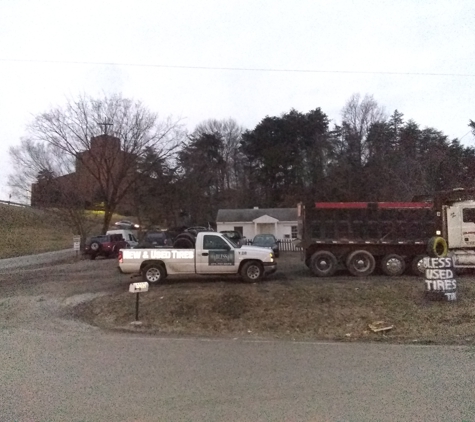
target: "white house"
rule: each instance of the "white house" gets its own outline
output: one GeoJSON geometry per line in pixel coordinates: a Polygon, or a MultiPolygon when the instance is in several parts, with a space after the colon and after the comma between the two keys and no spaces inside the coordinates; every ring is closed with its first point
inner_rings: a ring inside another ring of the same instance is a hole
{"type": "Polygon", "coordinates": [[[276,208],[264,209],[255,208],[251,209],[224,209],[218,210],[217,219],[216,218],[217,231],[230,230],[235,230],[241,232],[246,238],[251,239],[257,234],[267,233],[272,234],[278,239],[295,239],[297,236],[297,208],[276,208]]]}

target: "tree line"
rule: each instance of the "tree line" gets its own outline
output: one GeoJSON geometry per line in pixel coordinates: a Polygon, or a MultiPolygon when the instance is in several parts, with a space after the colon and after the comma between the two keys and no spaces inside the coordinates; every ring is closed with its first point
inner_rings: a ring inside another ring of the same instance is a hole
{"type": "MultiPolygon", "coordinates": [[[[449,139],[441,130],[421,126],[397,110],[388,115],[372,96],[354,94],[342,108],[340,123],[332,122],[320,107],[304,113],[294,109],[277,116],[266,116],[252,129],[246,129],[232,119],[221,120],[211,119],[198,124],[191,134],[187,132],[180,121],[171,118],[161,119],[142,104],[118,95],[96,99],[84,96],[65,105],[35,116],[19,146],[10,148],[10,156],[15,169],[8,179],[14,197],[24,200],[30,196],[32,183],[53,184],[59,176],[66,177],[79,165],[87,165],[105,212],[103,230],[107,229],[113,214],[126,194],[133,197],[132,214],[151,224],[174,226],[181,224],[203,224],[214,221],[218,208],[293,207],[302,200],[329,201],[409,201],[416,195],[430,195],[439,190],[474,186],[475,149],[461,144],[458,139],[449,139]],[[104,130],[120,139],[122,150],[130,154],[117,166],[118,157],[107,155],[86,163],[81,152],[90,149],[92,137],[100,135],[104,130]]],[[[63,192],[61,213],[74,222],[76,228],[85,221],[83,203],[78,196],[79,190],[72,187],[68,199],[63,192]]],[[[475,122],[469,120],[469,125],[475,135],[475,122]]]]}

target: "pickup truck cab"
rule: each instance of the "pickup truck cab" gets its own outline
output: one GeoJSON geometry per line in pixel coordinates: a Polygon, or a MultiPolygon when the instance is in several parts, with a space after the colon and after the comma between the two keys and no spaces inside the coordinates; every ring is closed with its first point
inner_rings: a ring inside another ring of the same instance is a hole
{"type": "Polygon", "coordinates": [[[274,273],[277,268],[273,253],[267,249],[251,246],[239,246],[222,234],[214,232],[199,232],[196,237],[194,248],[127,249],[119,250],[119,269],[122,273],[131,274],[140,274],[145,282],[157,283],[163,280],[169,275],[181,274],[186,275],[192,274],[205,275],[240,275],[247,282],[255,282],[261,280],[265,275],[274,273]]]}

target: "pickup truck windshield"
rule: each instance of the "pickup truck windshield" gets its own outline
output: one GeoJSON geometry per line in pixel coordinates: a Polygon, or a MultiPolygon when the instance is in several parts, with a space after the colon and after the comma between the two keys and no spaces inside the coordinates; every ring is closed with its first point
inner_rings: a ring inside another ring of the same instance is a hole
{"type": "Polygon", "coordinates": [[[236,243],[231,239],[227,238],[226,240],[235,248],[239,248],[242,246],[236,243]]]}
{"type": "Polygon", "coordinates": [[[216,235],[208,235],[208,234],[203,236],[203,249],[212,250],[230,249],[231,244],[235,248],[240,248],[233,241],[228,238],[224,238],[216,235]]]}

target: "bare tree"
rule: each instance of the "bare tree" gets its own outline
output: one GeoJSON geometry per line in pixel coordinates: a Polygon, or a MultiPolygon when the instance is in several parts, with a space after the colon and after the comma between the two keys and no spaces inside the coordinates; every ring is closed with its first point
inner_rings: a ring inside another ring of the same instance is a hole
{"type": "Polygon", "coordinates": [[[8,184],[14,197],[22,202],[29,202],[32,194],[32,188],[36,189],[36,193],[43,198],[45,205],[54,216],[64,223],[71,229],[72,233],[79,234],[83,243],[92,229],[100,223],[98,217],[84,209],[84,200],[81,196],[81,191],[77,184],[77,178],[69,177],[74,168],[74,164],[70,157],[50,145],[26,138],[21,141],[19,146],[10,148],[10,157],[16,171],[9,176],[8,184]]]}
{"type": "Polygon", "coordinates": [[[13,197],[24,203],[29,203],[31,198],[31,189],[33,184],[37,182],[38,174],[49,174],[53,177],[64,175],[74,171],[74,161],[69,157],[54,150],[53,146],[42,143],[36,142],[29,138],[23,138],[19,146],[10,148],[9,153],[15,172],[9,175],[8,182],[13,197]]]}
{"type": "Polygon", "coordinates": [[[342,124],[351,145],[348,145],[354,149],[353,152],[357,155],[361,163],[365,163],[368,158],[368,149],[366,143],[367,137],[372,125],[376,123],[381,123],[387,121],[387,116],[384,107],[378,105],[377,101],[370,95],[366,94],[363,98],[358,94],[353,94],[350,98],[341,112],[342,118],[342,124]]]}
{"type": "MultiPolygon", "coordinates": [[[[81,169],[88,174],[87,180],[81,183],[81,188],[89,190],[93,189],[97,199],[104,205],[103,233],[107,230],[114,212],[120,203],[133,188],[139,177],[137,170],[137,161],[152,148],[156,153],[157,159],[163,160],[172,154],[179,145],[184,135],[184,131],[180,122],[170,117],[162,121],[158,119],[158,115],[150,111],[140,102],[124,98],[120,94],[97,99],[83,95],[76,100],[69,100],[64,107],[58,107],[36,116],[29,126],[29,141],[36,144],[39,152],[48,147],[64,156],[81,169]],[[115,138],[118,148],[111,148],[110,143],[99,141],[93,142],[99,138],[107,139],[107,136],[115,138]]],[[[11,180],[13,185],[21,182],[23,169],[17,169],[11,180]]]]}

